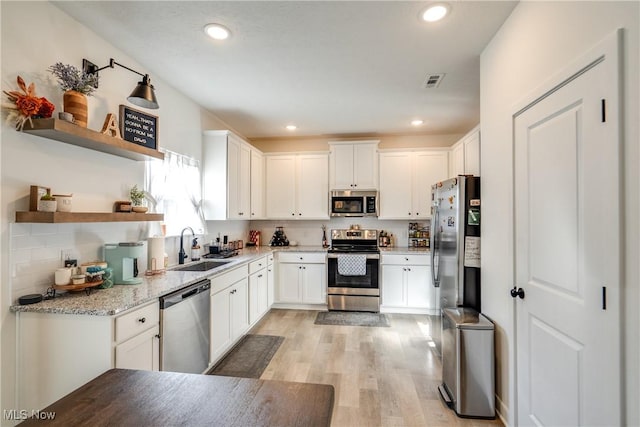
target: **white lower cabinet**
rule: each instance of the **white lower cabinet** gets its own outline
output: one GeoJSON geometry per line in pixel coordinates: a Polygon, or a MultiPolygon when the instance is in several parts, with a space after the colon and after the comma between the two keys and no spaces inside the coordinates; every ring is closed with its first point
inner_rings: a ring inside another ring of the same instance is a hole
{"type": "Polygon", "coordinates": [[[271,308],[275,300],[275,272],[274,255],[270,254],[267,258],[267,302],[268,308],[271,308]]]}
{"type": "Polygon", "coordinates": [[[157,302],[136,309],[115,318],[115,367],[124,369],[159,370],[159,305],[157,302]]]}
{"type": "Polygon", "coordinates": [[[210,363],[214,363],[245,333],[249,326],[248,305],[248,270],[246,264],[231,271],[212,278],[210,295],[211,299],[210,310],[210,363]]]}
{"type": "Polygon", "coordinates": [[[269,310],[268,295],[268,283],[267,260],[266,256],[249,264],[249,273],[250,271],[248,286],[249,284],[249,320],[250,326],[254,324],[269,310]]]}
{"type": "Polygon", "coordinates": [[[327,285],[326,276],[326,253],[284,252],[278,254],[278,294],[277,299],[278,303],[305,304],[326,304],[326,289],[327,285]]]}
{"type": "Polygon", "coordinates": [[[159,304],[157,300],[151,303],[125,312],[116,316],[99,316],[25,312],[17,313],[17,343],[19,360],[17,374],[17,383],[18,407],[29,411],[42,409],[111,368],[120,368],[150,370],[159,370],[159,304]]]}
{"type": "Polygon", "coordinates": [[[432,283],[430,260],[429,255],[383,255],[381,262],[381,281],[382,295],[381,310],[385,311],[406,312],[437,314],[437,292],[432,283]]]}
{"type": "Polygon", "coordinates": [[[115,368],[132,369],[152,371],[159,371],[159,326],[156,326],[120,344],[116,345],[115,350],[115,368]]]}

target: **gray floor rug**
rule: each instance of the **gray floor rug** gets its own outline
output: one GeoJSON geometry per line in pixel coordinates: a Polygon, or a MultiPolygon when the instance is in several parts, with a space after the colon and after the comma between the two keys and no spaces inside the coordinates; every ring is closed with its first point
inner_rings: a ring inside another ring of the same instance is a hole
{"type": "Polygon", "coordinates": [[[333,325],[356,326],[381,327],[390,327],[389,321],[386,315],[380,313],[358,312],[328,311],[330,312],[319,312],[314,323],[318,325],[333,325]]]}
{"type": "Polygon", "coordinates": [[[250,334],[244,336],[241,340],[208,374],[212,375],[251,378],[259,379],[272,358],[284,340],[284,337],[267,335],[254,335],[250,334]]]}

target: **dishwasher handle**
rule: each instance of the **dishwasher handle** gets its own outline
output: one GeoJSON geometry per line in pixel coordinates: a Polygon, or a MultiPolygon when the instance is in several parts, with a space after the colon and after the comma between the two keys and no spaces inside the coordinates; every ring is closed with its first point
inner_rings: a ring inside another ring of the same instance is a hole
{"type": "Polygon", "coordinates": [[[160,309],[166,309],[185,300],[206,292],[208,298],[208,292],[210,288],[210,279],[206,279],[164,296],[160,297],[160,309]]]}

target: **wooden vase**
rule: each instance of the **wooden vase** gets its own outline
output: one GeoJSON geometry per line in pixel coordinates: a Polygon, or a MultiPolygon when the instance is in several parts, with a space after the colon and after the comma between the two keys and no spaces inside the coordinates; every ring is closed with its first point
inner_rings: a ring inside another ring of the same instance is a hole
{"type": "Polygon", "coordinates": [[[86,95],[76,91],[70,90],[63,93],[63,108],[65,112],[69,112],[73,115],[75,124],[82,127],[87,127],[88,117],[88,104],[86,95]]]}

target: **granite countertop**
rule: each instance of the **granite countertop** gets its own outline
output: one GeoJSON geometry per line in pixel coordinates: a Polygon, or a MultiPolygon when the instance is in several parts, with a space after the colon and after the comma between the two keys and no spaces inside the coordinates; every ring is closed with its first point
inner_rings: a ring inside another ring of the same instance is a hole
{"type": "MultiPolygon", "coordinates": [[[[174,266],[168,269],[165,273],[151,276],[142,276],[143,283],[136,285],[116,285],[108,289],[93,289],[88,296],[85,292],[76,292],[58,293],[56,298],[29,305],[11,305],[11,312],[28,312],[62,314],[111,316],[152,301],[162,296],[189,285],[205,278],[214,278],[218,275],[250,262],[259,257],[275,252],[326,252],[327,248],[312,245],[310,246],[283,246],[271,247],[267,246],[249,247],[240,250],[238,255],[227,259],[229,263],[208,271],[177,271],[172,269],[180,266],[174,266]]],[[[429,253],[429,248],[387,247],[380,249],[382,254],[402,254],[429,253]]]]}
{"type": "Polygon", "coordinates": [[[10,308],[12,312],[30,312],[80,315],[95,315],[108,316],[118,314],[132,308],[146,303],[205,278],[211,278],[242,265],[248,263],[257,258],[274,252],[274,248],[263,246],[240,250],[238,255],[227,259],[229,263],[205,272],[177,271],[171,269],[179,266],[170,267],[165,273],[151,276],[142,276],[143,283],[136,285],[116,285],[108,289],[93,289],[88,296],[84,291],[80,292],[59,293],[56,298],[29,305],[12,305],[10,308]]]}
{"type": "Polygon", "coordinates": [[[381,254],[430,254],[430,248],[426,247],[381,247],[380,250],[381,254]]]}

